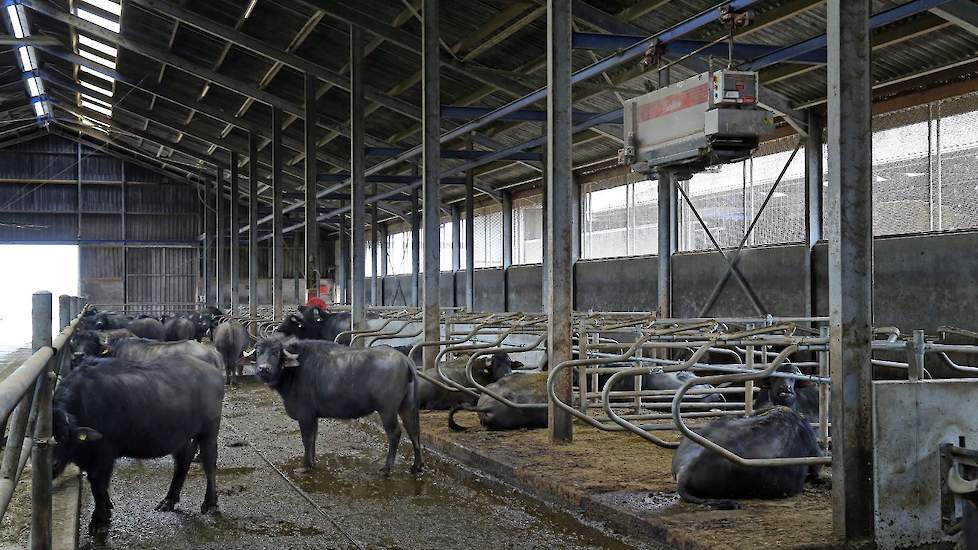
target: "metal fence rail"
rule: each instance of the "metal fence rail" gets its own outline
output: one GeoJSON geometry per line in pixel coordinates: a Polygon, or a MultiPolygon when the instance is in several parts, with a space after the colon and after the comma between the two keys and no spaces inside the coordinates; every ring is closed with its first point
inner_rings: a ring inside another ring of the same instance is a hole
{"type": "Polygon", "coordinates": [[[63,295],[59,297],[59,324],[64,327],[60,334],[52,340],[52,295],[48,292],[36,292],[32,298],[32,348],[34,353],[0,383],[0,423],[5,429],[7,437],[0,459],[0,520],[5,515],[28,458],[32,458],[31,479],[31,518],[30,545],[32,550],[46,550],[52,547],[52,477],[51,454],[53,442],[52,409],[53,394],[59,374],[67,374],[70,354],[68,342],[79,321],[84,302],[82,298],[63,295]]]}

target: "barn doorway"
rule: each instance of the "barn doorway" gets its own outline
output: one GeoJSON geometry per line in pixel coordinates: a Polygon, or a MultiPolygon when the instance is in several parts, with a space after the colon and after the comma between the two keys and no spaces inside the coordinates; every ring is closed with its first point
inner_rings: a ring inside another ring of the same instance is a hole
{"type": "Polygon", "coordinates": [[[0,245],[0,355],[31,343],[31,322],[32,294],[37,291],[46,290],[53,294],[53,336],[60,332],[58,316],[58,295],[78,295],[78,247],[73,245],[41,245],[0,245]]]}

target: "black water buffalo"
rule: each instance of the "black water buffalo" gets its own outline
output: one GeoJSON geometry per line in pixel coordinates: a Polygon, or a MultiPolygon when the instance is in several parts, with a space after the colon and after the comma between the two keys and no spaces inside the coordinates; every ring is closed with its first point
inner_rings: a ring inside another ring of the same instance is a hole
{"type": "Polygon", "coordinates": [[[53,477],[59,476],[68,463],[76,463],[87,475],[96,506],[89,527],[90,534],[103,535],[108,532],[112,508],[108,488],[115,460],[119,457],[146,459],[172,455],[175,467],[169,490],[156,509],[162,511],[172,510],[177,503],[191,462],[193,449],[198,447],[207,481],[206,491],[201,510],[205,513],[217,510],[216,466],[218,433],[220,424],[224,389],[221,374],[209,365],[193,359],[163,359],[146,363],[135,363],[115,358],[89,358],[58,385],[54,398],[53,421],[56,444],[53,450],[53,477]]]}
{"type": "Polygon", "coordinates": [[[72,335],[69,341],[69,346],[72,352],[72,369],[80,364],[84,357],[91,356],[108,355],[107,349],[111,344],[120,339],[133,337],[133,333],[126,329],[116,329],[107,331],[85,330],[76,330],[72,335]]]}
{"type": "Polygon", "coordinates": [[[180,317],[176,317],[168,320],[164,326],[165,330],[165,340],[170,342],[194,339],[196,334],[196,328],[193,322],[188,319],[180,317]]]}
{"type": "MultiPolygon", "coordinates": [[[[477,397],[461,391],[454,391],[448,390],[424,378],[419,378],[419,405],[421,409],[430,410],[447,410],[457,406],[466,404],[474,406],[477,402],[477,397]]],[[[517,362],[513,363],[506,354],[500,353],[490,357],[480,357],[477,365],[473,365],[473,377],[480,385],[485,386],[497,381],[511,374],[514,368],[518,368],[523,365],[517,362]]],[[[466,374],[466,365],[469,358],[464,357],[441,364],[441,371],[451,380],[466,387],[470,387],[466,374]]],[[[426,369],[423,374],[437,380],[441,379],[436,369],[426,369]]]]}
{"type": "Polygon", "coordinates": [[[243,352],[249,341],[249,337],[245,328],[238,321],[230,321],[219,325],[213,330],[212,339],[213,345],[221,355],[226,369],[226,383],[231,384],[236,384],[242,368],[240,362],[243,352]]]}
{"type": "MultiPolygon", "coordinates": [[[[773,406],[784,406],[790,408],[803,415],[808,422],[819,422],[819,402],[817,384],[809,381],[784,378],[771,377],[763,380],[758,384],[760,391],[754,403],[755,410],[760,410],[773,406]]],[[[797,366],[789,364],[784,364],[778,367],[778,372],[797,374],[803,374],[797,366]]]]}
{"type": "Polygon", "coordinates": [[[100,312],[95,315],[94,319],[94,323],[92,327],[96,330],[110,330],[127,328],[132,319],[122,314],[110,312],[100,312]]]}
{"type": "Polygon", "coordinates": [[[514,373],[488,385],[487,388],[515,403],[539,405],[532,408],[513,408],[486,394],[480,396],[476,406],[464,405],[453,407],[448,418],[449,427],[456,432],[468,429],[454,422],[454,415],[461,410],[477,411],[481,426],[493,430],[531,429],[548,427],[548,417],[546,390],[547,372],[534,372],[532,373],[514,373]]]}
{"type": "Polygon", "coordinates": [[[130,322],[127,328],[137,337],[163,341],[165,338],[165,331],[163,323],[156,319],[151,317],[143,317],[130,322]]]}
{"type": "MultiPolygon", "coordinates": [[[[276,330],[278,332],[304,339],[318,339],[333,342],[338,335],[342,332],[351,330],[352,322],[351,314],[347,312],[327,313],[317,307],[309,306],[299,306],[297,312],[286,317],[276,330]]],[[[338,343],[346,345],[350,344],[351,339],[350,335],[344,335],[338,343]]]]}
{"type": "Polygon", "coordinates": [[[171,342],[162,342],[137,338],[121,338],[106,346],[104,352],[114,357],[136,362],[145,362],[163,358],[171,358],[178,359],[187,357],[195,359],[211,365],[221,372],[225,370],[224,362],[219,352],[212,346],[190,340],[171,342]]]}
{"type": "Polygon", "coordinates": [[[329,342],[303,340],[278,335],[259,341],[256,350],[256,366],[258,377],[282,396],[288,416],[298,421],[304,448],[304,466],[308,469],[315,465],[315,447],[319,418],[351,419],[363,417],[373,412],[379,413],[390,445],[382,473],[389,475],[394,462],[401,435],[398,415],[414,447],[414,461],[410,472],[420,473],[422,468],[419,413],[417,403],[417,378],[412,364],[404,355],[388,347],[350,348],[329,342]]]}
{"type": "MultiPolygon", "coordinates": [[[[684,439],[674,455],[671,470],[678,483],[678,493],[684,501],[725,509],[731,509],[739,506],[731,499],[758,498],[767,499],[788,497],[800,493],[807,478],[818,476],[819,467],[806,465],[767,467],[740,466],[688,439],[684,439]]],[[[822,456],[815,433],[803,416],[788,407],[777,406],[748,417],[722,417],[695,431],[699,434],[744,458],[794,458],[822,456]]]]}

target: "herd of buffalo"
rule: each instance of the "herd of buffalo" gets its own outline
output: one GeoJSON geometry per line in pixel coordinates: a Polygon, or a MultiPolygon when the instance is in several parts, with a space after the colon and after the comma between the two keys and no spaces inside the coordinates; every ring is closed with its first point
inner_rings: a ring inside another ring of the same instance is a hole
{"type": "MultiPolygon", "coordinates": [[[[287,414],[298,423],[304,450],[303,468],[313,469],[319,418],[356,419],[377,412],[388,439],[388,453],[381,473],[390,476],[403,428],[413,445],[412,474],[423,471],[419,410],[450,410],[449,425],[454,430],[465,430],[454,418],[459,411],[475,411],[483,427],[497,431],[547,427],[546,371],[527,367],[504,354],[480,357],[471,374],[485,394],[458,389],[469,387],[465,355],[441,363],[438,372],[422,369],[419,357],[409,358],[411,347],[349,347],[349,337],[335,339],[350,328],[350,316],[303,305],[281,323],[270,337],[259,339],[247,354],[252,340],[244,326],[212,307],[189,314],[133,317],[87,308],[71,338],[72,369],[57,387],[54,402],[54,477],[60,475],[68,463],[74,463],[87,474],[95,505],[88,531],[103,536],[108,530],[112,507],[108,487],[116,458],[149,459],[172,455],[175,469],[169,489],[156,510],[173,510],[192,462],[197,456],[206,476],[206,492],[201,510],[205,513],[217,510],[216,470],[218,439],[226,384],[237,384],[245,356],[253,356],[256,377],[281,397],[287,414]],[[529,407],[513,408],[490,396],[489,392],[529,407]]],[[[746,417],[722,416],[695,431],[746,458],[822,456],[811,422],[817,421],[818,403],[816,387],[787,378],[772,378],[765,381],[755,402],[756,414],[746,417]]],[[[731,499],[784,497],[797,494],[817,470],[808,466],[751,468],[738,465],[686,439],[674,454],[673,467],[680,496],[687,501],[722,508],[736,506],[731,499]]],[[[643,389],[677,389],[696,375],[684,372],[643,374],[640,382],[643,389]]],[[[708,402],[724,400],[720,393],[700,393],[688,397],[708,402]]],[[[633,389],[634,380],[625,378],[622,389],[633,389]]],[[[781,371],[801,372],[790,364],[781,371]]]]}

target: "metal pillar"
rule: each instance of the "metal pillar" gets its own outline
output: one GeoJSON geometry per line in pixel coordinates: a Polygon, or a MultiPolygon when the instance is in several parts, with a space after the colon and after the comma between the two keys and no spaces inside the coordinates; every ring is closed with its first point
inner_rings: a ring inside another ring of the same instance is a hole
{"type": "Polygon", "coordinates": [[[319,269],[319,224],[317,220],[318,213],[317,184],[318,169],[317,156],[317,114],[316,95],[318,80],[315,76],[306,73],[304,78],[305,144],[305,175],[304,201],[305,205],[304,214],[305,219],[304,234],[305,259],[304,263],[305,285],[308,294],[318,296],[320,274],[319,269]]]}
{"type": "Polygon", "coordinates": [[[350,256],[350,250],[349,225],[345,216],[341,215],[339,219],[339,233],[338,240],[339,250],[337,266],[337,285],[340,303],[350,304],[350,294],[349,290],[351,261],[350,256]]]}
{"type": "Polygon", "coordinates": [[[461,232],[462,218],[462,207],[456,204],[451,207],[452,217],[452,269],[451,273],[452,277],[452,289],[451,306],[458,306],[457,299],[458,274],[461,269],[461,256],[462,236],[461,232]]]}
{"type": "Polygon", "coordinates": [[[363,61],[364,45],[361,28],[351,24],[351,54],[350,58],[351,104],[351,141],[351,223],[352,267],[352,325],[354,330],[362,330],[365,326],[365,246],[364,233],[366,228],[365,197],[366,180],[365,175],[365,120],[363,78],[363,61]]]}
{"type": "Polygon", "coordinates": [[[673,239],[672,235],[673,227],[674,193],[672,189],[676,186],[675,174],[672,170],[660,169],[658,177],[658,253],[657,316],[661,318],[672,317],[671,298],[671,264],[673,248],[673,239]]]}
{"type": "Polygon", "coordinates": [[[512,265],[513,240],[513,212],[512,195],[509,191],[504,191],[502,197],[502,254],[503,286],[503,311],[509,311],[509,270],[512,265]]]}
{"type": "MultiPolygon", "coordinates": [[[[374,306],[381,305],[380,294],[379,290],[378,255],[380,250],[379,235],[379,205],[375,203],[372,207],[371,212],[371,229],[370,233],[371,251],[370,263],[371,267],[370,303],[374,306]]],[[[373,194],[377,193],[376,185],[374,185],[373,194]]]]}
{"type": "Polygon", "coordinates": [[[871,3],[846,0],[829,0],[827,6],[828,56],[829,230],[830,355],[832,376],[833,502],[833,527],[837,540],[851,546],[871,545],[874,539],[874,508],[871,344],[873,319],[872,288],[873,284],[871,74],[871,58],[869,24],[871,3]]]}
{"type": "MultiPolygon", "coordinates": [[[[465,306],[468,311],[474,311],[475,293],[475,282],[474,223],[474,172],[470,170],[466,172],[465,206],[466,218],[465,243],[466,243],[466,263],[465,306]]],[[[468,146],[471,150],[471,139],[468,146]]]]}
{"type": "Polygon", "coordinates": [[[258,150],[258,135],[253,132],[249,132],[249,208],[248,217],[249,221],[248,238],[248,289],[249,317],[253,319],[257,317],[258,295],[258,175],[258,164],[257,160],[258,150]]]}
{"type": "Polygon", "coordinates": [[[293,295],[296,304],[301,304],[305,302],[302,298],[302,293],[300,280],[302,273],[303,262],[299,253],[304,247],[300,242],[300,233],[297,231],[293,233],[293,250],[291,256],[292,261],[291,266],[293,285],[293,295]]]}
{"type": "Polygon", "coordinates": [[[215,242],[214,246],[215,256],[215,269],[214,273],[215,293],[215,303],[220,308],[224,307],[223,300],[224,294],[223,289],[226,260],[224,256],[224,223],[226,223],[224,212],[223,188],[224,168],[219,162],[216,167],[215,190],[215,221],[214,230],[215,242]]]}
{"type": "MultiPolygon", "coordinates": [[[[572,27],[571,0],[548,0],[547,29],[548,64],[547,131],[548,138],[547,157],[547,198],[545,267],[547,271],[548,323],[548,361],[551,366],[571,359],[573,287],[572,232],[573,203],[572,150],[571,43],[572,27]]],[[[551,442],[569,442],[572,438],[572,424],[570,415],[550,404],[548,417],[551,442]]],[[[571,371],[567,368],[553,381],[557,397],[569,404],[572,400],[572,388],[571,371]]]]}
{"type": "MultiPolygon", "coordinates": [[[[33,449],[31,453],[32,462],[31,493],[31,521],[30,538],[32,550],[50,550],[52,546],[52,462],[51,458],[53,433],[52,407],[55,373],[50,369],[56,362],[50,359],[47,364],[44,372],[38,379],[39,388],[37,397],[38,403],[33,449]]],[[[52,294],[46,291],[34,293],[32,297],[33,336],[32,342],[34,351],[52,345],[52,294]]]]}
{"type": "Polygon", "coordinates": [[[240,210],[238,202],[239,192],[239,179],[238,156],[237,152],[231,150],[230,155],[230,229],[229,233],[230,239],[230,274],[229,278],[230,284],[230,311],[232,315],[239,315],[239,294],[238,287],[240,280],[240,259],[239,244],[240,210]]]}
{"type": "Polygon", "coordinates": [[[814,248],[817,242],[822,238],[823,186],[823,179],[822,132],[823,126],[822,117],[813,109],[809,109],[807,113],[806,122],[809,132],[805,142],[805,174],[806,190],[805,201],[806,209],[805,213],[806,241],[807,250],[805,261],[805,316],[814,316],[817,308],[817,284],[815,278],[814,248]]]}
{"type": "Polygon", "coordinates": [[[388,237],[389,233],[388,229],[385,225],[379,227],[379,257],[378,259],[380,275],[379,292],[379,305],[386,305],[384,288],[388,265],[388,237]]]}
{"type": "MultiPolygon", "coordinates": [[[[439,77],[440,57],[439,32],[439,0],[423,0],[422,60],[423,116],[422,132],[423,160],[423,169],[424,279],[423,306],[424,337],[426,341],[440,341],[440,221],[439,217],[440,197],[440,85],[439,77]]],[[[432,368],[439,348],[432,346],[424,347],[424,365],[426,369],[432,368]]]]}
{"type": "Polygon", "coordinates": [[[421,233],[420,190],[416,188],[412,190],[411,199],[411,206],[412,210],[411,215],[412,252],[412,305],[416,307],[421,307],[420,255],[421,233]]]}
{"type": "MultiPolygon", "coordinates": [[[[209,188],[205,186],[202,209],[203,211],[203,231],[202,260],[202,282],[204,289],[204,300],[205,304],[214,304],[211,280],[211,273],[212,269],[210,259],[211,246],[210,241],[212,233],[211,230],[211,204],[209,188]]],[[[128,279],[128,274],[126,274],[126,279],[128,279]]]]}
{"type": "Polygon", "coordinates": [[[284,149],[282,145],[282,131],[283,115],[280,109],[273,107],[272,112],[272,182],[271,191],[273,199],[273,206],[272,269],[272,287],[273,319],[280,319],[284,318],[284,307],[283,284],[284,271],[283,196],[284,190],[283,179],[284,149]]]}

